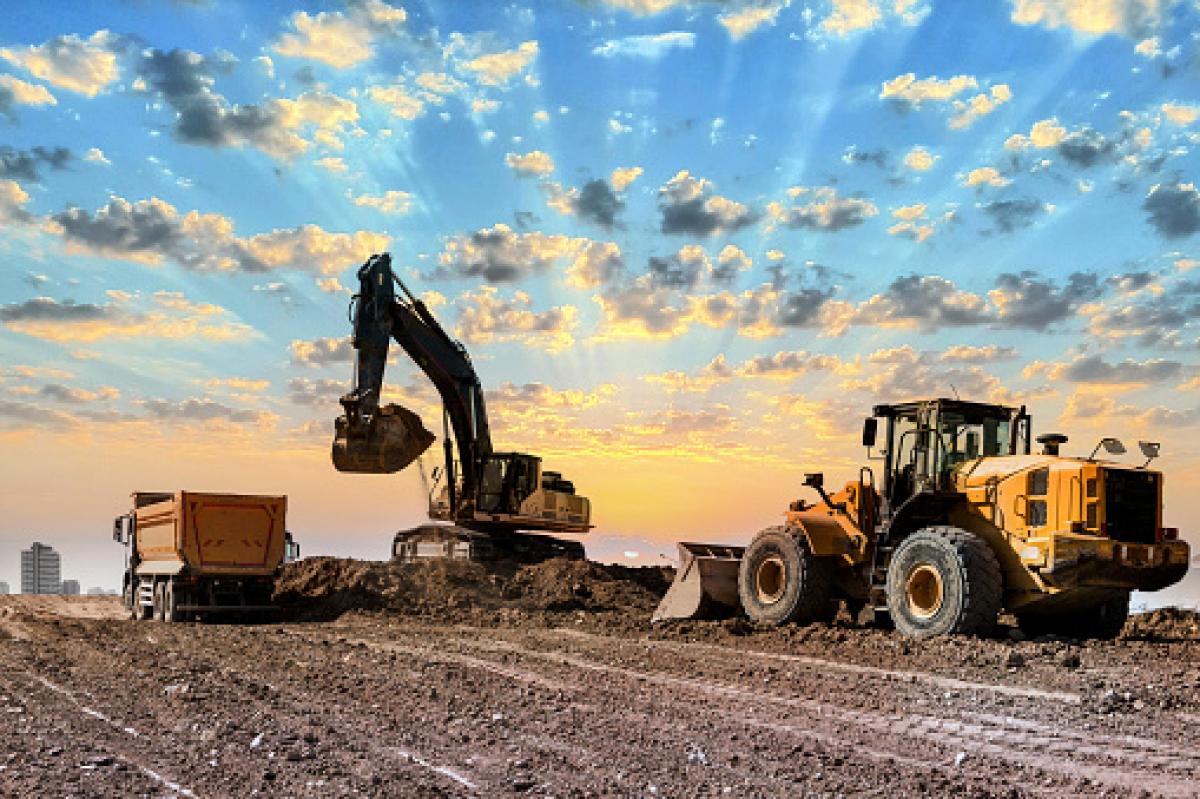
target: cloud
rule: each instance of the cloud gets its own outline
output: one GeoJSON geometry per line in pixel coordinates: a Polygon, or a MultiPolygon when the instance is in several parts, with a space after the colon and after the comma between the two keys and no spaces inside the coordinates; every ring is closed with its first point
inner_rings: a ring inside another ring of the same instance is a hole
{"type": "Polygon", "coordinates": [[[906,167],[916,171],[927,171],[932,168],[940,156],[933,155],[924,147],[918,146],[911,149],[904,157],[903,161],[906,167]]]}
{"type": "Polygon", "coordinates": [[[629,36],[617,39],[610,39],[592,49],[593,55],[609,58],[623,57],[628,58],[639,58],[653,60],[660,59],[674,49],[691,49],[695,42],[695,34],[690,32],[672,31],[659,34],[629,36]]]}
{"type": "Polygon", "coordinates": [[[1012,0],[1012,22],[1021,25],[1038,25],[1051,29],[1065,27],[1079,34],[1098,36],[1112,33],[1140,39],[1161,26],[1167,13],[1175,4],[1175,0],[1012,0]]]}
{"type": "Polygon", "coordinates": [[[691,290],[703,279],[712,274],[712,265],[704,249],[698,245],[690,244],[683,247],[676,253],[665,258],[652,256],[648,259],[648,273],[650,286],[656,288],[682,289],[691,290]]]}
{"type": "Polygon", "coordinates": [[[517,233],[503,223],[466,235],[450,238],[438,258],[438,266],[431,276],[438,279],[480,277],[489,282],[516,282],[533,273],[544,271],[559,263],[567,263],[565,277],[568,284],[578,287],[593,287],[610,281],[623,272],[624,264],[620,249],[615,243],[547,234],[537,231],[517,233]]]}
{"type": "Polygon", "coordinates": [[[270,387],[270,381],[263,379],[253,379],[238,377],[230,377],[226,378],[214,378],[203,381],[203,385],[210,390],[217,391],[232,391],[242,393],[262,393],[270,387]]]}
{"type": "Polygon", "coordinates": [[[948,122],[949,128],[958,130],[970,127],[977,120],[993,112],[1001,105],[1011,101],[1013,94],[1008,84],[997,84],[992,86],[989,93],[980,93],[967,100],[953,100],[954,113],[948,122]]]}
{"type": "Polygon", "coordinates": [[[729,283],[736,279],[739,275],[751,269],[753,261],[743,250],[733,244],[727,244],[718,254],[718,265],[710,272],[710,279],[717,283],[729,283]]]}
{"type": "Polygon", "coordinates": [[[960,175],[961,185],[968,187],[980,187],[984,186],[1001,187],[1008,185],[1012,181],[1004,178],[998,170],[993,167],[980,167],[969,171],[964,175],[960,175]]]}
{"type": "Polygon", "coordinates": [[[288,381],[288,397],[290,401],[297,404],[314,406],[335,405],[338,398],[346,394],[350,387],[347,381],[332,379],[323,379],[293,378],[288,381]]]}
{"type": "Polygon", "coordinates": [[[1176,184],[1157,184],[1152,187],[1143,202],[1141,207],[1148,213],[1148,220],[1163,238],[1174,239],[1187,238],[1200,231],[1200,194],[1193,183],[1178,183],[1176,184]]]}
{"type": "Polygon", "coordinates": [[[1163,359],[1151,359],[1143,361],[1128,359],[1114,363],[1107,362],[1099,355],[1081,356],[1065,363],[1050,363],[1035,361],[1026,368],[1023,374],[1027,377],[1042,375],[1052,380],[1066,380],[1079,383],[1100,384],[1142,385],[1173,380],[1180,376],[1183,366],[1179,361],[1163,359]]]}
{"type": "Polygon", "coordinates": [[[1004,233],[1010,233],[1033,224],[1041,213],[1051,211],[1052,207],[1030,198],[995,200],[978,206],[984,213],[991,217],[998,231],[1004,233]]]}
{"type": "Polygon", "coordinates": [[[957,363],[974,363],[1014,359],[1018,356],[1015,348],[992,345],[977,346],[965,345],[953,345],[939,355],[938,360],[942,362],[957,363]]]}
{"type": "Polygon", "coordinates": [[[15,332],[43,340],[63,344],[78,344],[113,339],[153,339],[222,342],[245,341],[258,335],[252,328],[235,320],[227,310],[212,304],[191,302],[179,293],[162,291],[145,298],[112,290],[108,302],[100,304],[60,301],[47,297],[39,297],[19,303],[0,305],[0,323],[15,332]]]}
{"type": "Polygon", "coordinates": [[[289,31],[283,34],[273,47],[274,51],[284,56],[317,60],[339,69],[351,67],[372,57],[375,40],[381,37],[395,35],[406,20],[407,14],[404,9],[391,6],[379,0],[366,0],[349,6],[346,12],[321,12],[313,16],[303,11],[295,12],[288,20],[289,31]]]}
{"type": "Polygon", "coordinates": [[[1200,118],[1200,105],[1194,105],[1168,102],[1161,105],[1161,110],[1165,118],[1173,124],[1181,127],[1190,125],[1200,118]]]}
{"type": "Polygon", "coordinates": [[[646,382],[657,385],[669,393],[692,392],[705,392],[719,384],[727,383],[735,377],[735,371],[727,362],[724,354],[719,354],[693,375],[677,370],[642,376],[646,382]]]}
{"type": "Polygon", "coordinates": [[[717,16],[717,21],[726,28],[730,36],[736,43],[765,25],[774,26],[781,11],[790,5],[791,0],[758,0],[717,16]]]}
{"type": "Polygon", "coordinates": [[[312,224],[243,237],[235,235],[233,220],[223,216],[192,211],[182,215],[175,207],[157,197],[132,203],[120,197],[112,197],[107,204],[93,213],[75,207],[48,217],[48,227],[62,237],[68,252],[92,254],[150,264],[169,260],[196,271],[227,271],[264,272],[277,269],[292,269],[326,276],[338,274],[351,265],[364,261],[370,254],[385,250],[389,237],[367,231],[348,233],[330,233],[312,224]]]}
{"type": "Polygon", "coordinates": [[[144,52],[139,67],[139,79],[142,90],[156,93],[177,113],[173,133],[180,141],[214,147],[231,147],[253,146],[278,159],[290,159],[308,150],[311,144],[302,134],[311,131],[314,139],[329,145],[340,146],[339,135],[356,126],[359,116],[355,102],[321,90],[306,91],[294,99],[273,99],[260,104],[233,105],[214,89],[214,73],[229,70],[229,60],[221,57],[207,58],[191,51],[175,49],[168,52],[152,49],[144,52]]]}
{"type": "Polygon", "coordinates": [[[518,385],[506,380],[497,389],[490,389],[485,392],[485,398],[490,410],[504,416],[514,415],[539,417],[548,409],[554,408],[556,413],[582,411],[598,406],[610,400],[617,390],[614,384],[602,384],[593,392],[578,390],[558,390],[546,384],[537,382],[518,385]]]}
{"type": "Polygon", "coordinates": [[[913,239],[922,243],[934,233],[934,228],[926,215],[927,207],[923,202],[900,207],[892,211],[893,218],[899,220],[888,229],[888,233],[913,239]]]}
{"type": "Polygon", "coordinates": [[[964,92],[978,87],[978,81],[971,75],[957,75],[947,79],[942,79],[935,76],[919,79],[911,72],[903,74],[883,83],[879,98],[900,103],[917,109],[925,102],[948,102],[964,92]]]}
{"type": "Polygon", "coordinates": [[[0,48],[0,58],[20,67],[36,77],[58,87],[89,97],[94,97],[110,84],[119,78],[120,70],[115,51],[123,46],[122,40],[106,30],[100,30],[85,40],[74,34],[59,36],[41,45],[12,48],[0,48]]]}
{"type": "Polygon", "coordinates": [[[879,350],[867,356],[868,366],[862,370],[862,377],[849,377],[839,385],[845,391],[861,391],[878,400],[899,401],[935,396],[944,396],[956,392],[965,399],[978,401],[1011,402],[1020,397],[1006,388],[1003,382],[979,366],[942,365],[935,353],[919,352],[909,345],[879,350]]]}
{"type": "Polygon", "coordinates": [[[8,75],[0,75],[0,112],[11,119],[15,119],[13,105],[29,105],[33,106],[48,105],[57,105],[57,100],[51,93],[42,86],[31,84],[8,75]]]}
{"type": "Polygon", "coordinates": [[[929,13],[929,7],[918,0],[832,0],[829,14],[819,22],[818,29],[823,32],[840,38],[844,38],[861,31],[874,29],[886,20],[897,19],[906,26],[915,26],[929,13]]]}
{"type": "Polygon", "coordinates": [[[178,401],[163,399],[151,399],[140,401],[140,405],[150,417],[161,420],[190,423],[195,422],[220,422],[241,425],[251,425],[271,430],[278,421],[278,415],[268,412],[249,409],[237,409],[221,403],[202,398],[188,398],[178,401]]]}
{"type": "Polygon", "coordinates": [[[667,234],[692,235],[702,237],[733,232],[752,224],[758,216],[746,206],[713,193],[713,184],[705,179],[692,177],[687,170],[681,170],[659,189],[659,207],[662,215],[661,230],[667,234]]]}
{"type": "Polygon", "coordinates": [[[90,163],[97,163],[106,166],[111,166],[111,162],[106,156],[102,150],[93,146],[87,150],[83,156],[83,160],[90,163]]]}
{"type": "Polygon", "coordinates": [[[37,393],[41,397],[49,399],[66,404],[87,404],[117,399],[120,397],[120,392],[116,387],[104,386],[94,391],[53,383],[44,385],[37,393]]]}
{"type": "Polygon", "coordinates": [[[959,96],[978,88],[978,80],[973,76],[962,74],[945,79],[934,76],[918,79],[914,72],[902,74],[882,84],[879,98],[896,104],[902,109],[918,109],[927,103],[949,104],[952,112],[947,125],[952,129],[965,129],[982,117],[993,112],[996,108],[1012,99],[1012,93],[1008,84],[995,84],[988,91],[963,99],[959,96]]]}
{"type": "MultiPolygon", "coordinates": [[[[844,163],[853,165],[870,164],[882,169],[887,167],[890,154],[888,150],[882,149],[859,151],[855,145],[850,145],[844,152],[842,158],[844,163]]],[[[907,166],[908,157],[904,159],[907,166]]],[[[924,148],[914,148],[914,152],[918,149],[924,148]]]]}
{"type": "Polygon", "coordinates": [[[995,309],[995,326],[1034,330],[1042,330],[1075,314],[1087,303],[1100,298],[1103,288],[1095,274],[1079,272],[1071,273],[1060,287],[1053,280],[1040,277],[1036,272],[1025,271],[1018,273],[1003,273],[996,278],[994,288],[987,294],[995,309]]]}
{"type": "Polygon", "coordinates": [[[0,179],[6,178],[34,182],[38,182],[41,178],[40,169],[43,165],[55,170],[64,170],[74,157],[71,151],[66,147],[45,148],[37,145],[30,150],[21,150],[6,146],[0,146],[0,179]]]}
{"type": "Polygon", "coordinates": [[[488,86],[505,86],[517,75],[524,71],[538,55],[539,46],[536,40],[522,42],[516,49],[480,55],[462,65],[462,69],[473,74],[481,84],[488,86]]]}
{"type": "Polygon", "coordinates": [[[582,188],[574,188],[564,189],[560,184],[551,182],[543,184],[543,188],[548,194],[547,202],[550,207],[565,215],[572,215],[611,231],[616,225],[616,217],[625,208],[625,203],[612,189],[604,179],[594,179],[584,184],[582,188]]]}
{"type": "Polygon", "coordinates": [[[516,291],[511,300],[501,297],[494,286],[484,286],[477,293],[466,292],[456,300],[461,310],[456,334],[468,343],[516,342],[552,353],[564,351],[574,344],[573,332],[578,326],[578,309],[569,305],[554,307],[542,312],[531,311],[532,300],[527,293],[516,291]]]}
{"type": "Polygon", "coordinates": [[[27,222],[33,218],[24,208],[30,198],[28,193],[15,181],[7,179],[0,179],[0,221],[27,222]]]}
{"type": "Polygon", "coordinates": [[[355,356],[355,351],[349,337],[338,337],[336,338],[319,338],[311,340],[293,340],[289,346],[292,363],[312,367],[334,364],[342,364],[353,363],[355,356]]]}
{"type": "Polygon", "coordinates": [[[412,209],[413,199],[411,193],[395,190],[387,190],[381,195],[370,195],[364,194],[353,198],[354,205],[361,207],[371,207],[385,214],[396,215],[405,215],[412,209]]]}
{"type": "Polygon", "coordinates": [[[1087,126],[1070,131],[1059,123],[1056,118],[1047,118],[1034,123],[1028,135],[1014,134],[1005,141],[1006,149],[1017,151],[1033,149],[1054,149],[1069,163],[1077,167],[1086,168],[1101,162],[1118,160],[1119,154],[1116,142],[1087,126]]]}
{"type": "Polygon", "coordinates": [[[530,176],[545,177],[554,171],[555,165],[551,156],[542,150],[534,150],[522,155],[510,152],[505,156],[505,162],[518,176],[530,176]]]}
{"type": "Polygon", "coordinates": [[[773,224],[796,229],[805,229],[835,232],[860,225],[869,218],[878,215],[878,208],[868,199],[856,197],[839,197],[836,188],[831,186],[811,188],[795,185],[787,191],[793,199],[803,198],[810,201],[788,207],[777,201],[768,204],[767,213],[773,224]]]}
{"type": "Polygon", "coordinates": [[[642,175],[644,171],[642,167],[637,166],[614,169],[609,179],[612,186],[613,190],[619,193],[625,191],[636,179],[642,175]]]}

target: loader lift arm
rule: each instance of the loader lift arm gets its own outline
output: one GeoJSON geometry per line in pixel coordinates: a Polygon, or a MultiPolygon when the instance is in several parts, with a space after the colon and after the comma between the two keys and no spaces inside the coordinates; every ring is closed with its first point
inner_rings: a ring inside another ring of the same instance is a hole
{"type": "Polygon", "coordinates": [[[554,472],[542,472],[540,458],[522,453],[494,451],[482,385],[465,348],[439,324],[428,307],[394,274],[388,253],[373,255],[359,270],[360,291],[354,296],[352,343],[356,351],[355,383],[351,392],[339,399],[346,413],[337,420],[333,453],[334,465],[341,471],[390,474],[412,463],[435,440],[414,413],[397,405],[379,405],[390,343],[393,338],[432,382],[442,401],[445,459],[443,496],[430,498],[430,517],[487,535],[508,535],[527,530],[580,533],[589,530],[590,506],[586,498],[575,496],[573,485],[554,472]]]}

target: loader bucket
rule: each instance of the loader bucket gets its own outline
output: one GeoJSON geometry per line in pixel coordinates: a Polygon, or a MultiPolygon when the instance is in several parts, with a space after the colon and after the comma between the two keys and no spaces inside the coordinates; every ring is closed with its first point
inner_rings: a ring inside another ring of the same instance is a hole
{"type": "Polygon", "coordinates": [[[336,470],[344,472],[380,474],[397,472],[414,462],[435,440],[435,436],[426,429],[418,415],[399,405],[393,404],[379,408],[368,420],[353,424],[345,414],[335,420],[335,437],[332,447],[332,459],[336,470]]]}
{"type": "Polygon", "coordinates": [[[731,615],[742,609],[738,591],[738,572],[745,547],[679,542],[678,546],[680,561],[674,581],[652,616],[652,624],[674,619],[718,618],[731,615]]]}

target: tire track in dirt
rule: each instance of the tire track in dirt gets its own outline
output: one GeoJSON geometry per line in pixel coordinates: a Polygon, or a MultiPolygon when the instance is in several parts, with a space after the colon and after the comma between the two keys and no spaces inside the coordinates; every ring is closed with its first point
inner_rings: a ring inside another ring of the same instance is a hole
{"type": "MultiPolygon", "coordinates": [[[[1200,773],[1200,753],[1180,749],[1172,742],[1080,733],[1066,727],[1045,725],[1033,733],[1024,724],[1009,724],[1005,718],[976,713],[974,722],[916,713],[885,713],[858,710],[813,699],[778,695],[764,689],[747,690],[734,685],[616,665],[562,650],[550,651],[532,650],[508,641],[490,641],[478,638],[454,639],[457,643],[495,651],[514,652],[552,664],[597,672],[606,675],[657,684],[698,695],[745,703],[773,704],[808,713],[814,722],[831,719],[873,730],[882,735],[890,733],[911,733],[953,749],[982,754],[1073,779],[1090,779],[1124,791],[1152,790],[1167,796],[1192,796],[1196,794],[1195,774],[1200,773]],[[1150,753],[1154,750],[1171,754],[1155,756],[1150,753]],[[1045,756],[1046,751],[1056,752],[1057,756],[1045,756]]],[[[878,677],[889,676],[868,671],[860,673],[878,677]]],[[[612,648],[612,640],[603,642],[612,648]]]]}

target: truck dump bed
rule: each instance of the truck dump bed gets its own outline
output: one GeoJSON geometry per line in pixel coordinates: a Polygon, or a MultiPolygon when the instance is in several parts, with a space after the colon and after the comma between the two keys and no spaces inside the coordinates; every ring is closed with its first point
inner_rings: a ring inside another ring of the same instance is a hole
{"type": "Polygon", "coordinates": [[[286,496],[273,496],[226,494],[181,491],[176,493],[140,492],[134,493],[137,533],[138,574],[142,575],[251,576],[271,576],[283,561],[285,552],[286,496]]]}

